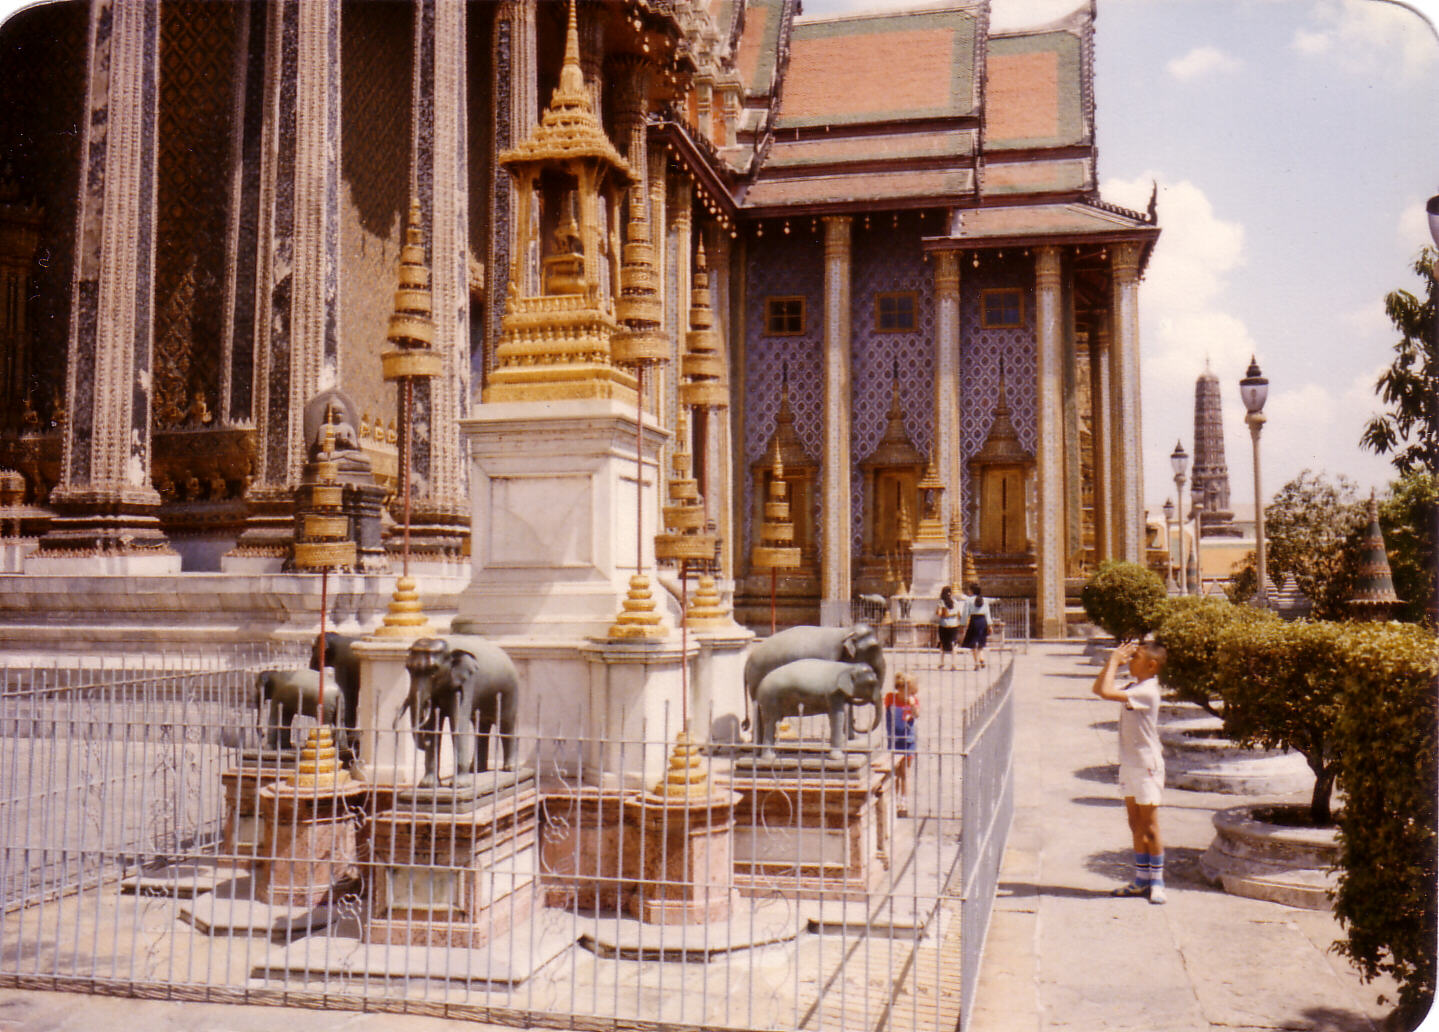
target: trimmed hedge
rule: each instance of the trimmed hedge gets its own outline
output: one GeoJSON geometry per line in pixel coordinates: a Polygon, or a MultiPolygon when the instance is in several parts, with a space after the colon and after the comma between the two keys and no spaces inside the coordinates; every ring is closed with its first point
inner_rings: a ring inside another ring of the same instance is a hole
{"type": "Polygon", "coordinates": [[[1338,815],[1341,868],[1334,912],[1348,933],[1335,947],[1353,961],[1367,980],[1386,972],[1399,982],[1399,1014],[1409,1028],[1427,1012],[1435,992],[1436,896],[1436,680],[1439,676],[1439,643],[1432,632],[1411,624],[1346,624],[1344,631],[1344,692],[1334,732],[1339,745],[1338,775],[1344,791],[1344,804],[1338,815]]]}
{"type": "Polygon", "coordinates": [[[1330,800],[1336,772],[1338,745],[1335,725],[1339,715],[1346,667],[1346,646],[1343,625],[1329,622],[1233,621],[1217,636],[1216,673],[1223,700],[1224,732],[1242,745],[1292,749],[1303,755],[1316,778],[1310,804],[1310,818],[1316,825],[1331,824],[1330,800]]]}
{"type": "Polygon", "coordinates": [[[1101,564],[1098,570],[1081,589],[1081,600],[1087,618],[1121,643],[1142,638],[1156,626],[1168,601],[1164,583],[1155,573],[1138,564],[1111,560],[1101,564]]]}
{"type": "Polygon", "coordinates": [[[1168,601],[1155,632],[1155,638],[1168,649],[1168,659],[1160,680],[1183,700],[1196,703],[1215,716],[1222,715],[1216,702],[1222,697],[1222,680],[1218,664],[1218,648],[1220,635],[1234,625],[1251,625],[1279,620],[1270,611],[1232,604],[1222,599],[1181,596],[1168,601]]]}

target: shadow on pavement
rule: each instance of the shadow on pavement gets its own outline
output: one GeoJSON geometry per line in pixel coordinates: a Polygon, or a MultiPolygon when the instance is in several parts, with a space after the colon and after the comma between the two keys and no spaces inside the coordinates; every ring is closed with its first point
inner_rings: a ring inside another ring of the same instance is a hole
{"type": "Polygon", "coordinates": [[[1117,732],[1118,728],[1118,720],[1104,720],[1091,723],[1090,727],[1096,730],[1110,732],[1117,732]]]}
{"type": "MultiPolygon", "coordinates": [[[[1369,1032],[1377,1026],[1367,1016],[1351,1011],[1328,1007],[1313,1007],[1304,1009],[1301,1013],[1306,1024],[1300,1027],[1329,1030],[1337,1032],[1369,1032]]],[[[1396,1031],[1409,1027],[1393,1019],[1392,1015],[1377,1027],[1385,1032],[1396,1031]]]]}
{"type": "Polygon", "coordinates": [[[1085,898],[1089,899],[1110,898],[1110,893],[1108,889],[1100,890],[1061,885],[1039,885],[1030,882],[1000,881],[997,887],[997,899],[1018,899],[1041,896],[1060,898],[1085,898]]]}
{"type": "Polygon", "coordinates": [[[1121,808],[1125,805],[1122,800],[1116,797],[1105,797],[1082,796],[1078,797],[1072,797],[1071,802],[1081,805],[1092,806],[1098,806],[1116,808],[1121,808]]]}
{"type": "Polygon", "coordinates": [[[1117,766],[1112,764],[1106,764],[1082,768],[1074,771],[1074,776],[1082,780],[1106,784],[1117,784],[1117,766]]]}
{"type": "MultiPolygon", "coordinates": [[[[1201,876],[1199,861],[1204,851],[1196,848],[1170,846],[1165,848],[1165,883],[1171,886],[1179,885],[1189,889],[1212,892],[1221,892],[1219,888],[1209,883],[1201,876]]],[[[1126,880],[1133,874],[1133,850],[1127,849],[1109,850],[1093,854],[1085,859],[1085,868],[1091,872],[1103,876],[1126,880]]],[[[1121,824],[1116,830],[1119,836],[1127,835],[1127,829],[1121,824]]]]}

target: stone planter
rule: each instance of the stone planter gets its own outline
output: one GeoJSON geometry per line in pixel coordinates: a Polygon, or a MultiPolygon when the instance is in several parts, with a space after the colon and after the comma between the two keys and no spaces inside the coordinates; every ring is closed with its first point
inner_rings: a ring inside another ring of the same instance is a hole
{"type": "MultiPolygon", "coordinates": [[[[1223,735],[1221,720],[1194,706],[1190,711],[1197,715],[1168,720],[1160,726],[1160,736],[1166,763],[1166,785],[1171,788],[1241,795],[1282,795],[1313,790],[1313,774],[1304,758],[1296,752],[1242,748],[1223,735]]],[[[1181,708],[1166,705],[1165,710],[1171,712],[1181,708]]]]}
{"type": "MultiPolygon", "coordinates": [[[[1336,827],[1320,828],[1274,824],[1255,817],[1255,811],[1278,808],[1270,806],[1241,806],[1216,812],[1212,818],[1217,833],[1199,863],[1203,876],[1230,894],[1271,901],[1311,910],[1333,910],[1329,893],[1337,887],[1336,866],[1339,854],[1336,827]]],[[[1307,803],[1283,807],[1300,812],[1307,810],[1307,803]]]]}

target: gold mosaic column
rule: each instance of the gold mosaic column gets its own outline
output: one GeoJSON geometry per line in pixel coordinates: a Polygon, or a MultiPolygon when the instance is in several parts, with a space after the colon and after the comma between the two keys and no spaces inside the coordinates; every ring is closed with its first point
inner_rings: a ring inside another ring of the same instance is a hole
{"type": "Polygon", "coordinates": [[[65,396],[56,407],[63,412],[60,481],[49,500],[60,514],[25,567],[32,572],[58,572],[49,563],[88,562],[90,572],[179,573],[180,562],[160,528],[155,514],[161,499],[151,483],[151,433],[157,161],[153,144],[158,122],[159,6],[135,0],[99,0],[90,6],[82,137],[76,149],[81,156],[65,396]],[[103,554],[105,569],[93,564],[103,554]]]}
{"type": "Polygon", "coordinates": [[[418,0],[415,6],[414,78],[411,98],[413,139],[412,194],[419,204],[420,225],[428,226],[430,287],[433,297],[433,345],[439,368],[434,376],[414,384],[416,428],[425,430],[414,439],[413,474],[419,488],[416,518],[457,553],[469,530],[468,469],[460,444],[459,420],[468,414],[469,385],[468,160],[466,93],[466,4],[461,0],[418,0]]]}
{"type": "Polygon", "coordinates": [[[1101,318],[1090,334],[1091,411],[1093,439],[1095,532],[1096,558],[1101,561],[1114,556],[1114,537],[1112,464],[1112,409],[1109,367],[1109,333],[1107,320],[1101,318]]]}
{"type": "Polygon", "coordinates": [[[1046,246],[1035,249],[1037,357],[1036,370],[1036,403],[1038,431],[1038,539],[1036,573],[1040,634],[1047,638],[1062,636],[1064,627],[1064,471],[1062,445],[1063,338],[1061,298],[1061,257],[1058,247],[1046,246]]]}
{"type": "MultiPolygon", "coordinates": [[[[948,251],[934,254],[935,265],[936,327],[934,360],[935,408],[934,432],[936,472],[945,488],[945,503],[942,515],[946,528],[963,524],[961,484],[960,407],[960,265],[958,252],[948,251]]],[[[949,576],[951,582],[960,568],[962,547],[957,535],[951,537],[949,576]]]]}
{"type": "Polygon", "coordinates": [[[851,587],[851,419],[852,403],[851,362],[851,218],[847,216],[825,216],[824,220],[824,279],[823,334],[824,417],[821,475],[823,480],[820,623],[829,627],[849,623],[851,587]]]}
{"type": "Polygon", "coordinates": [[[1112,430],[1114,437],[1115,484],[1116,558],[1132,562],[1143,562],[1142,491],[1143,484],[1140,421],[1138,330],[1138,270],[1140,244],[1121,243],[1111,246],[1112,288],[1111,317],[1113,326],[1111,367],[1116,403],[1112,430]]]}

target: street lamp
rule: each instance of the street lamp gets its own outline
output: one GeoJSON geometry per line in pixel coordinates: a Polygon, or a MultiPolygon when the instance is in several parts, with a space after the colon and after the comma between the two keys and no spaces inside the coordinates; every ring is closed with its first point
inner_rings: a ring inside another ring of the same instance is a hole
{"type": "Polygon", "coordinates": [[[1174,521],[1175,507],[1174,499],[1167,499],[1163,506],[1166,537],[1168,541],[1167,550],[1168,560],[1166,564],[1166,589],[1169,594],[1175,594],[1176,587],[1173,575],[1174,557],[1174,550],[1171,527],[1174,521]]]}
{"type": "Polygon", "coordinates": [[[1194,531],[1193,552],[1195,568],[1195,594],[1200,597],[1204,595],[1200,547],[1202,532],[1202,515],[1204,506],[1202,498],[1191,491],[1191,510],[1194,520],[1194,531]]]}
{"type": "MultiPolygon", "coordinates": [[[[1176,490],[1176,495],[1182,506],[1183,488],[1185,482],[1188,462],[1188,454],[1183,450],[1182,442],[1176,441],[1176,447],[1170,457],[1175,476],[1176,490]]],[[[1183,541],[1183,516],[1181,508],[1178,522],[1179,540],[1180,594],[1188,594],[1183,541]]]]}
{"type": "Polygon", "coordinates": [[[1256,532],[1256,560],[1258,581],[1256,603],[1261,608],[1268,608],[1264,527],[1264,514],[1261,489],[1260,434],[1266,419],[1262,411],[1267,398],[1268,380],[1262,375],[1255,359],[1252,355],[1246,375],[1240,382],[1241,397],[1246,410],[1245,421],[1250,430],[1252,442],[1256,532]]]}
{"type": "Polygon", "coordinates": [[[1439,194],[1428,200],[1426,207],[1429,229],[1436,246],[1439,246],[1439,194]]]}

